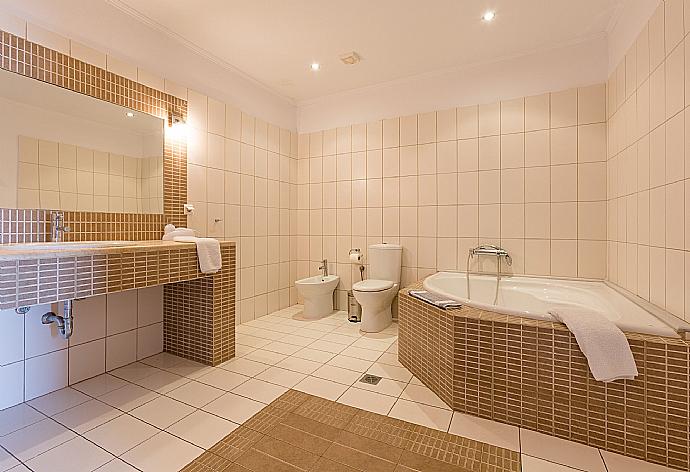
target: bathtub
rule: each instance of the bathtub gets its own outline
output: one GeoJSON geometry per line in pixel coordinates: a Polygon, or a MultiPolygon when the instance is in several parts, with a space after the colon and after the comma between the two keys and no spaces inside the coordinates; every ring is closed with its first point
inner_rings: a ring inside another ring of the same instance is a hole
{"type": "Polygon", "coordinates": [[[467,282],[466,273],[439,272],[426,278],[423,283],[424,289],[460,302],[465,305],[489,311],[540,320],[554,321],[553,317],[546,312],[555,305],[571,305],[589,308],[600,312],[619,327],[621,331],[671,337],[679,337],[676,331],[651,313],[600,281],[581,281],[515,276],[501,276],[498,297],[495,306],[496,276],[471,274],[470,279],[470,293],[471,299],[467,299],[467,282]]]}

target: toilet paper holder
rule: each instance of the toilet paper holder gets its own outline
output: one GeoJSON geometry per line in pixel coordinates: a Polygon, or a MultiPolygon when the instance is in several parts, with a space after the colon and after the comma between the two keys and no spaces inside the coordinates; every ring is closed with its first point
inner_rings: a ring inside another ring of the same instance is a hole
{"type": "Polygon", "coordinates": [[[361,249],[357,248],[353,248],[349,250],[349,258],[352,263],[361,263],[363,259],[363,254],[361,253],[361,249]]]}
{"type": "Polygon", "coordinates": [[[361,255],[361,249],[357,248],[353,248],[349,250],[349,255],[351,255],[355,253],[360,253],[361,255]]]}

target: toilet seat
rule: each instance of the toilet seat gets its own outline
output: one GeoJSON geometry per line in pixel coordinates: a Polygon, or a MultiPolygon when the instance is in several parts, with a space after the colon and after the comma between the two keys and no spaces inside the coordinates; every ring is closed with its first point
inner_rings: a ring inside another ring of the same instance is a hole
{"type": "Polygon", "coordinates": [[[395,285],[392,281],[384,280],[369,279],[355,283],[352,287],[352,291],[367,292],[379,292],[387,290],[391,288],[395,285]]]}

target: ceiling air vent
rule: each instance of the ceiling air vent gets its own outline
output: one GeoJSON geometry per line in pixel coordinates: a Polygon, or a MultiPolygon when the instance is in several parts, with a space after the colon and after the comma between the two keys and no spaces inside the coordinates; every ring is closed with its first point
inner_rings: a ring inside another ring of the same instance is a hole
{"type": "Polygon", "coordinates": [[[346,65],[352,65],[356,64],[360,62],[361,58],[358,53],[357,53],[353,51],[347,53],[340,56],[340,60],[346,65]]]}

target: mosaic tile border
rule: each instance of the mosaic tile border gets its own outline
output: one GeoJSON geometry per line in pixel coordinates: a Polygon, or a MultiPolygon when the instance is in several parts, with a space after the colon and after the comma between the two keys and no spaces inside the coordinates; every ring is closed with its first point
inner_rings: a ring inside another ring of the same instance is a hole
{"type": "MultiPolygon", "coordinates": [[[[161,118],[167,122],[172,114],[185,121],[187,117],[187,102],[184,100],[79,60],[7,32],[0,30],[0,68],[73,91],[161,118]]],[[[164,205],[164,221],[180,226],[186,226],[187,218],[182,207],[187,199],[187,146],[186,139],[165,132],[163,169],[164,205]]],[[[118,221],[118,214],[82,213],[90,215],[89,221],[106,218],[113,222],[118,221]],[[95,215],[116,215],[111,217],[99,217],[95,215]]],[[[25,238],[33,233],[17,233],[8,237],[2,229],[0,240],[19,238],[19,234],[25,238]]]]}
{"type": "Polygon", "coordinates": [[[471,471],[494,472],[520,472],[520,453],[369,412],[297,391],[289,390],[184,468],[182,472],[262,471],[272,469],[290,471],[361,471],[378,470],[467,472],[471,471]]]}
{"type": "Polygon", "coordinates": [[[573,335],[560,323],[532,320],[489,312],[468,307],[445,311],[411,297],[407,292],[416,285],[399,292],[399,361],[454,410],[533,430],[681,470],[690,470],[690,344],[682,340],[637,334],[627,334],[640,374],[636,380],[605,383],[595,381],[573,335]]]}

